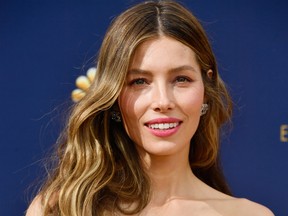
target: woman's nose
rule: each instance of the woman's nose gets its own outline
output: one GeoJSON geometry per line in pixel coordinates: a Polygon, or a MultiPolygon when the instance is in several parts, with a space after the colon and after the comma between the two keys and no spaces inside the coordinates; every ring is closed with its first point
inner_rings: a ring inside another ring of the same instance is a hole
{"type": "Polygon", "coordinates": [[[170,110],[174,108],[175,106],[175,104],[173,90],[171,89],[166,85],[157,85],[153,87],[152,96],[153,99],[152,102],[151,106],[154,111],[159,112],[165,112],[170,110]]]}

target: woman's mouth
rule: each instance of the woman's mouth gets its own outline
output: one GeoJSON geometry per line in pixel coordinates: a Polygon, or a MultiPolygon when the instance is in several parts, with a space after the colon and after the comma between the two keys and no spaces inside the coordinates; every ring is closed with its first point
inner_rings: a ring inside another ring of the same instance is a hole
{"type": "Polygon", "coordinates": [[[181,123],[177,122],[173,122],[175,123],[160,123],[152,124],[148,124],[148,127],[152,129],[165,130],[171,129],[176,127],[181,123]]]}
{"type": "Polygon", "coordinates": [[[146,123],[145,124],[145,125],[152,134],[158,137],[167,137],[172,135],[176,133],[180,127],[182,121],[176,118],[156,118],[158,119],[154,119],[146,123]]]}

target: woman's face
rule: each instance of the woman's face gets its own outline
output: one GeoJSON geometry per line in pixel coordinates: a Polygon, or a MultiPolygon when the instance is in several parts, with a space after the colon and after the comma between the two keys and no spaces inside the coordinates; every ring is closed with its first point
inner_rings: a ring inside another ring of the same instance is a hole
{"type": "Polygon", "coordinates": [[[182,151],[189,152],[190,142],[198,126],[200,118],[200,112],[204,97],[204,87],[199,66],[196,60],[195,54],[190,48],[178,41],[168,37],[161,37],[153,40],[146,41],[137,48],[131,62],[124,86],[120,94],[118,101],[123,121],[124,126],[129,136],[136,144],[138,151],[155,155],[161,156],[175,154],[182,151]]]}

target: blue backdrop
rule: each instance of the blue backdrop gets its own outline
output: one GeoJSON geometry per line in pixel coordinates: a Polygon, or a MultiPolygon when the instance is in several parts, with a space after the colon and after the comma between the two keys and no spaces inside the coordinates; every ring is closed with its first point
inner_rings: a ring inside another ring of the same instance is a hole
{"type": "MultiPolygon", "coordinates": [[[[107,27],[113,18],[130,5],[140,1],[132,0],[95,0],[91,1],[61,0],[0,0],[0,114],[0,142],[1,146],[0,157],[1,182],[0,187],[0,215],[22,215],[35,190],[35,185],[43,175],[42,160],[54,143],[63,122],[62,114],[71,103],[70,94],[75,87],[75,79],[93,65],[94,57],[98,50],[107,27]]],[[[220,0],[181,0],[184,4],[190,8],[202,22],[210,37],[219,63],[219,68],[223,78],[228,84],[235,102],[234,127],[231,133],[223,142],[222,156],[225,173],[235,195],[239,197],[245,197],[265,205],[272,209],[277,216],[288,216],[288,210],[288,101],[287,97],[288,89],[288,58],[287,54],[288,46],[288,3],[284,0],[220,0]]]]}

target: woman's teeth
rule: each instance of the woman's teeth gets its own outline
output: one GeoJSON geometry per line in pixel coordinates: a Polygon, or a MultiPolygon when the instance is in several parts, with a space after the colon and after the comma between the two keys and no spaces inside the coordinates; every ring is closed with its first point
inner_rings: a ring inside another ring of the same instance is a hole
{"type": "Polygon", "coordinates": [[[152,124],[148,125],[149,128],[154,129],[165,130],[169,129],[174,128],[178,125],[180,124],[178,123],[160,123],[158,124],[152,124]]]}

